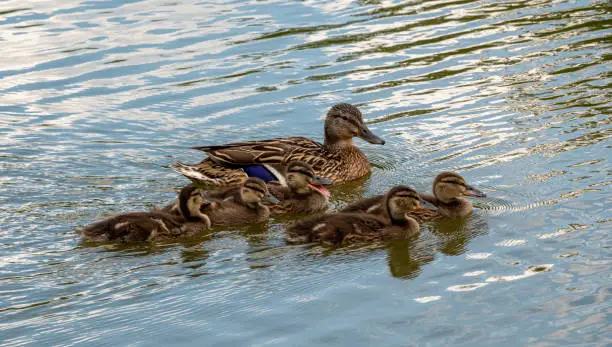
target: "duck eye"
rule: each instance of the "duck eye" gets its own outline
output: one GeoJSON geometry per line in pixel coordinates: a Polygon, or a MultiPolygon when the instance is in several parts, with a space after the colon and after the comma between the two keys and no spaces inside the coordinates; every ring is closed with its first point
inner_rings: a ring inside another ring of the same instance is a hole
{"type": "Polygon", "coordinates": [[[447,183],[454,184],[462,186],[466,186],[464,185],[466,184],[458,181],[451,180],[447,181],[443,181],[443,183],[447,183]]]}

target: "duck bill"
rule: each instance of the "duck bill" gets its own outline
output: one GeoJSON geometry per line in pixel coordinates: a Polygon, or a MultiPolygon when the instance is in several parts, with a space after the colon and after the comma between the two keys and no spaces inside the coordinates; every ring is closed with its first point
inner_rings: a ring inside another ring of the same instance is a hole
{"type": "Polygon", "coordinates": [[[269,202],[273,204],[280,204],[281,202],[281,201],[271,194],[267,193],[264,199],[269,202]]]}
{"type": "Polygon", "coordinates": [[[200,206],[199,210],[201,211],[199,212],[205,212],[205,210],[213,204],[212,202],[208,201],[203,201],[200,206]]]}
{"type": "Polygon", "coordinates": [[[437,210],[437,206],[436,206],[432,203],[422,198],[419,199],[420,204],[420,208],[422,208],[435,211],[437,210]]]}
{"type": "Polygon", "coordinates": [[[370,143],[384,145],[385,141],[370,131],[367,126],[364,123],[360,129],[360,133],[358,137],[370,143]]]}
{"type": "Polygon", "coordinates": [[[462,194],[466,196],[479,197],[486,197],[486,194],[485,194],[479,190],[473,187],[468,185],[466,188],[468,189],[462,194]]]}
{"type": "Polygon", "coordinates": [[[309,188],[320,193],[321,194],[326,197],[329,198],[331,194],[323,185],[319,184],[308,184],[309,188]]]}

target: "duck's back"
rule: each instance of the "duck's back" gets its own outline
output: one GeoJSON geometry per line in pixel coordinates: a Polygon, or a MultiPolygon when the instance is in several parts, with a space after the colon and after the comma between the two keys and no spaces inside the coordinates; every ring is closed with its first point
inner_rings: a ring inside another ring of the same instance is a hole
{"type": "MultiPolygon", "coordinates": [[[[364,213],[376,215],[382,217],[386,214],[383,208],[383,196],[379,195],[361,200],[348,205],[339,211],[345,213],[364,213]]],[[[430,206],[436,209],[436,211],[421,207],[407,214],[419,222],[433,221],[441,217],[441,213],[437,210],[439,208],[428,200],[430,206]]]]}
{"type": "Polygon", "coordinates": [[[251,141],[208,146],[194,147],[208,153],[210,159],[218,163],[226,165],[272,164],[281,163],[285,160],[287,156],[300,152],[313,152],[319,151],[324,147],[320,143],[304,137],[290,137],[286,138],[278,138],[267,140],[251,141]]]}
{"type": "Polygon", "coordinates": [[[256,223],[264,221],[268,219],[270,215],[269,209],[263,206],[259,206],[256,208],[250,208],[242,204],[238,203],[233,199],[227,199],[229,200],[218,201],[211,204],[202,212],[207,215],[208,215],[213,226],[224,226],[239,225],[251,223],[256,223]]]}
{"type": "Polygon", "coordinates": [[[289,236],[287,240],[293,243],[321,241],[336,244],[351,242],[374,240],[381,238],[380,231],[390,224],[384,219],[374,215],[359,213],[337,213],[312,217],[298,222],[290,227],[288,231],[289,236]]]}
{"type": "Polygon", "coordinates": [[[282,164],[292,161],[301,161],[311,165],[314,171],[321,176],[330,179],[336,183],[353,180],[367,175],[370,171],[370,164],[365,154],[354,145],[341,147],[329,147],[318,142],[304,137],[288,137],[257,141],[243,142],[209,146],[193,147],[208,153],[208,160],[224,166],[235,167],[242,167],[250,165],[265,164],[269,165],[282,164]]]}
{"type": "Polygon", "coordinates": [[[110,217],[77,230],[86,239],[91,241],[106,242],[110,241],[131,243],[132,242],[143,242],[162,235],[171,237],[180,232],[180,227],[183,222],[182,218],[161,212],[136,212],[110,217]]]}
{"type": "Polygon", "coordinates": [[[382,202],[383,204],[383,195],[379,195],[368,198],[358,201],[350,204],[340,210],[340,212],[349,213],[355,213],[359,212],[368,213],[379,215],[383,213],[382,202]]]}

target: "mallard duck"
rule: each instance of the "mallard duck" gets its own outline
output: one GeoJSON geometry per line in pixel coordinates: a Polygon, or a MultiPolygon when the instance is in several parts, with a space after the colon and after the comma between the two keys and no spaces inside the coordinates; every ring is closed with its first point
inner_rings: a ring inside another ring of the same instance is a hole
{"type": "Polygon", "coordinates": [[[85,240],[103,242],[120,242],[125,243],[149,241],[155,239],[165,239],[192,235],[211,227],[210,218],[200,211],[203,201],[200,190],[189,184],[180,191],[178,209],[181,215],[174,215],[160,211],[152,212],[140,212],[130,213],[114,216],[75,230],[82,235],[85,240]]]}
{"type": "MultiPolygon", "coordinates": [[[[421,193],[420,195],[423,200],[433,205],[434,211],[427,209],[419,209],[412,212],[412,216],[419,221],[427,221],[439,218],[456,218],[468,216],[472,212],[473,207],[470,201],[461,198],[461,196],[486,197],[486,195],[479,190],[467,184],[465,179],[457,173],[449,172],[441,172],[435,179],[433,185],[433,195],[425,194],[421,193]]],[[[341,212],[363,212],[378,215],[384,215],[383,202],[383,195],[378,195],[357,202],[349,205],[342,209],[341,212]]]]}
{"type": "Polygon", "coordinates": [[[356,106],[344,103],[331,107],[326,116],[324,127],[324,144],[304,137],[294,137],[206,146],[192,147],[208,153],[208,158],[198,164],[188,165],[177,162],[172,168],[197,183],[216,186],[228,186],[240,184],[249,177],[258,177],[266,181],[278,181],[284,185],[284,178],[281,172],[283,165],[291,161],[301,161],[311,165],[317,174],[336,183],[353,180],[368,174],[370,170],[368,158],[353,144],[353,138],[358,137],[374,144],[382,144],[386,142],[372,133],[364,122],[362,114],[356,106]]]}
{"type": "Polygon", "coordinates": [[[389,190],[383,199],[385,215],[381,216],[365,213],[338,213],[312,217],[299,222],[288,228],[289,237],[285,240],[290,243],[299,243],[319,241],[336,245],[362,241],[370,241],[391,238],[405,237],[413,235],[419,231],[419,225],[417,221],[410,217],[409,213],[420,207],[420,197],[416,191],[406,186],[396,186],[389,190]]]}

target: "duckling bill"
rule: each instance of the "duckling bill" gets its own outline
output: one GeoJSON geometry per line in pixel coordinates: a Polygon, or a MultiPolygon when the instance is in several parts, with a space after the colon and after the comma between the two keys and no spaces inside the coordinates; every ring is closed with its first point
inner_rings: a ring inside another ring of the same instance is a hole
{"type": "Polygon", "coordinates": [[[364,213],[338,213],[312,217],[298,222],[288,228],[287,243],[299,243],[320,242],[338,245],[356,242],[372,241],[390,238],[408,237],[419,232],[419,223],[408,214],[420,207],[420,198],[417,192],[407,186],[396,186],[386,193],[383,200],[384,214],[380,216],[364,213]]]}

